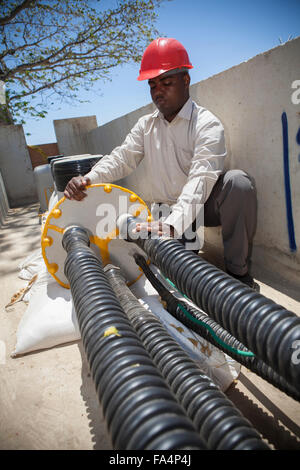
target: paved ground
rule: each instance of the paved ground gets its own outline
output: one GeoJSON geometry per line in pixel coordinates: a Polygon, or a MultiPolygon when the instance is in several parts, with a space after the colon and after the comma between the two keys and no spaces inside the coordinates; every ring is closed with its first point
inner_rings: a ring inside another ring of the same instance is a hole
{"type": "MultiPolygon", "coordinates": [[[[10,211],[4,228],[0,229],[0,245],[1,249],[0,270],[1,279],[0,312],[0,449],[43,449],[64,450],[77,449],[112,449],[111,443],[96,395],[80,341],[75,343],[25,355],[14,359],[10,357],[15,345],[17,327],[26,307],[25,302],[19,302],[5,311],[5,305],[24,283],[17,277],[19,272],[18,265],[27,255],[39,247],[40,231],[36,205],[10,211]]],[[[239,379],[227,390],[227,395],[260,432],[273,449],[300,449],[300,404],[243,367],[239,379]]],[[[281,284],[280,277],[266,273],[260,273],[258,279],[262,293],[300,315],[299,292],[281,284]]],[[[215,254],[203,253],[207,258],[213,260],[215,254]]],[[[215,258],[216,265],[221,261],[215,258]]]]}

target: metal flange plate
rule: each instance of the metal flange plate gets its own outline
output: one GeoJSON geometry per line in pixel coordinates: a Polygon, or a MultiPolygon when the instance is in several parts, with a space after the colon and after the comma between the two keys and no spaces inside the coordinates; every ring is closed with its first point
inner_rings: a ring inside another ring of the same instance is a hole
{"type": "Polygon", "coordinates": [[[104,265],[110,263],[120,267],[129,285],[139,279],[142,274],[140,269],[136,264],[132,256],[133,250],[145,254],[142,250],[121,238],[116,224],[119,216],[127,213],[136,218],[137,222],[152,221],[151,213],[142,199],[130,190],[113,184],[95,184],[86,187],[87,195],[82,201],[69,200],[64,197],[57,202],[49,213],[42,231],[41,244],[43,257],[48,271],[62,287],[69,288],[69,284],[64,272],[64,264],[67,254],[62,246],[62,239],[65,229],[73,225],[79,225],[87,229],[90,236],[90,246],[94,252],[104,265]]]}

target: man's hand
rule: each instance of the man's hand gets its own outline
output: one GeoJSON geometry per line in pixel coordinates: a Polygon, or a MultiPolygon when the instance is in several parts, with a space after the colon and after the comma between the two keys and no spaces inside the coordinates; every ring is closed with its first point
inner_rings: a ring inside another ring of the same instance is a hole
{"type": "Polygon", "coordinates": [[[83,190],[85,189],[87,185],[91,184],[90,179],[86,177],[82,176],[76,176],[78,177],[73,177],[68,183],[64,191],[64,195],[67,199],[80,201],[84,199],[87,195],[85,191],[83,190]]]}
{"type": "Polygon", "coordinates": [[[165,236],[169,237],[174,238],[174,229],[171,225],[164,224],[160,221],[154,221],[152,222],[146,222],[138,223],[137,222],[136,227],[133,231],[134,233],[146,231],[147,232],[155,233],[159,236],[165,236]]]}

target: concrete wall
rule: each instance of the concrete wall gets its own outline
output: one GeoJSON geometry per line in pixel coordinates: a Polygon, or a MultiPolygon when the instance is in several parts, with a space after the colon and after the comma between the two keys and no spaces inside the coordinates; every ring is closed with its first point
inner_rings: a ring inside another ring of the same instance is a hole
{"type": "Polygon", "coordinates": [[[53,121],[59,152],[65,156],[79,155],[87,153],[86,148],[88,147],[87,134],[94,129],[97,128],[97,123],[96,116],[88,116],[84,117],[56,120],[53,121]]]}
{"type": "MultiPolygon", "coordinates": [[[[295,81],[300,79],[299,71],[300,37],[255,57],[250,60],[214,76],[195,84],[191,88],[191,96],[199,104],[209,109],[220,118],[224,125],[225,129],[228,152],[227,168],[240,168],[248,172],[255,178],[258,192],[258,222],[253,251],[253,265],[280,270],[283,276],[299,283],[300,265],[300,186],[299,182],[300,166],[300,99],[295,98],[297,91],[293,88],[295,81]],[[283,170],[283,142],[282,119],[283,112],[287,115],[290,182],[293,220],[297,251],[291,252],[287,220],[284,171],[283,170]]],[[[115,146],[119,145],[140,116],[153,111],[153,105],[149,105],[133,112],[91,131],[88,135],[88,145],[85,150],[90,153],[109,153],[115,146]]],[[[137,170],[123,184],[138,193],[141,182],[139,176],[144,171],[142,162],[137,170]]],[[[221,250],[222,245],[220,229],[206,229],[206,242],[217,245],[221,250]]]]}
{"type": "MultiPolygon", "coordinates": [[[[88,151],[92,154],[109,154],[113,149],[121,144],[125,138],[127,134],[132,128],[140,117],[146,114],[152,113],[155,109],[154,105],[152,103],[128,114],[95,129],[88,134],[88,151]]],[[[141,188],[143,177],[145,174],[145,166],[143,160],[134,172],[123,180],[116,182],[115,183],[130,189],[138,194],[142,193],[141,188]]]]}
{"type": "Polygon", "coordinates": [[[22,125],[8,125],[6,126],[0,126],[0,169],[4,183],[10,207],[17,207],[32,203],[37,201],[37,197],[31,162],[28,151],[23,129],[22,125]]]}
{"type": "MultiPolygon", "coordinates": [[[[192,98],[203,106],[208,108],[220,118],[224,125],[229,156],[227,165],[231,168],[241,168],[248,172],[255,178],[258,196],[258,220],[253,257],[254,263],[270,265],[278,257],[282,265],[279,269],[295,270],[295,282],[300,273],[300,186],[299,182],[300,170],[300,163],[298,158],[300,147],[296,137],[300,129],[300,103],[292,102],[292,94],[296,91],[291,87],[299,77],[300,37],[285,44],[259,55],[248,61],[192,86],[191,91],[192,98]],[[283,160],[283,141],[282,114],[286,113],[288,124],[289,167],[293,219],[297,251],[291,251],[288,231],[283,160]]],[[[221,246],[221,235],[214,230],[207,229],[207,239],[221,246]]]]}

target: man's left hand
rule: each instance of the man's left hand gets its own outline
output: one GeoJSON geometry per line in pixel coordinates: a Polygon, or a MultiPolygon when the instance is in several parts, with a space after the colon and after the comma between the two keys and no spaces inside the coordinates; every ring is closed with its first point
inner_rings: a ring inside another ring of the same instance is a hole
{"type": "Polygon", "coordinates": [[[151,222],[147,222],[137,223],[135,228],[133,232],[135,233],[145,231],[149,232],[154,233],[160,236],[164,236],[174,238],[174,229],[172,226],[165,224],[160,221],[155,221],[151,222]]]}

